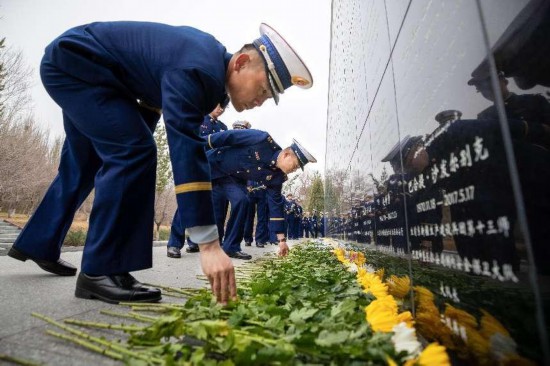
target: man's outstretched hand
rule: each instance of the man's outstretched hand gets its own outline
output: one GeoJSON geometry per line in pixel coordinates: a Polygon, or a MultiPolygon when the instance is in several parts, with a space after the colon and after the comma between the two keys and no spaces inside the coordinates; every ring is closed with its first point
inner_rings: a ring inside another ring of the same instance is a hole
{"type": "Polygon", "coordinates": [[[217,239],[209,243],[200,244],[200,259],[203,272],[207,277],[210,283],[212,292],[216,297],[219,303],[226,304],[229,299],[235,300],[237,295],[235,275],[234,267],[232,261],[222,249],[217,239]]]}
{"type": "Polygon", "coordinates": [[[283,257],[288,255],[289,251],[289,248],[286,242],[279,242],[278,247],[279,245],[278,255],[283,257]]]}

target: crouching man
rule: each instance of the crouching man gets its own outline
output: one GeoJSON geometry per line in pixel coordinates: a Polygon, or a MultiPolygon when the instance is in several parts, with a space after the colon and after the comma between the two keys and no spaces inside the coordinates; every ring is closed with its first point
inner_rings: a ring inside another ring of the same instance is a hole
{"type": "MultiPolygon", "coordinates": [[[[279,244],[279,255],[285,256],[289,253],[285,235],[284,200],[281,192],[283,183],[287,180],[287,175],[302,167],[309,162],[315,163],[316,159],[303,147],[295,139],[289,148],[282,149],[267,132],[256,130],[231,130],[212,134],[207,137],[207,155],[211,170],[213,200],[215,217],[222,247],[229,257],[246,260],[252,258],[249,254],[242,252],[240,245],[243,239],[245,221],[248,203],[246,184],[247,180],[257,181],[259,185],[265,185],[269,209],[269,230],[276,233],[279,244]],[[225,231],[225,201],[230,201],[231,210],[225,231]]],[[[182,227],[178,224],[180,220],[173,220],[172,232],[177,235],[183,235],[182,227]]]]}

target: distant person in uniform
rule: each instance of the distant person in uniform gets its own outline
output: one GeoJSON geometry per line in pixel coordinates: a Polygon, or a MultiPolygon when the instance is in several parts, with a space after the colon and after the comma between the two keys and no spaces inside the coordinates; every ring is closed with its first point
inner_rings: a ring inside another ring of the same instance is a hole
{"type": "MultiPolygon", "coordinates": [[[[283,184],[288,175],[309,162],[316,162],[315,158],[295,140],[289,147],[282,149],[267,132],[256,130],[232,130],[208,135],[208,145],[211,149],[207,154],[212,174],[213,199],[219,233],[224,232],[224,207],[221,203],[226,200],[230,201],[231,208],[227,225],[227,234],[223,235],[223,249],[229,257],[248,261],[252,256],[242,251],[241,244],[244,234],[244,221],[246,216],[248,203],[246,182],[251,180],[265,186],[269,208],[269,229],[276,234],[279,245],[279,255],[288,255],[288,248],[286,241],[284,218],[284,201],[281,193],[283,184]]],[[[182,229],[176,221],[172,226],[172,230],[182,233],[182,229]]]]}
{"type": "MultiPolygon", "coordinates": [[[[253,181],[248,181],[246,184],[246,188],[248,192],[248,204],[247,215],[244,224],[244,236],[245,246],[251,246],[254,239],[256,240],[256,246],[262,248],[269,240],[268,222],[269,216],[266,192],[266,186],[253,181]],[[257,215],[256,227],[254,231],[254,221],[257,215]]],[[[232,126],[234,130],[250,129],[252,126],[249,121],[244,120],[234,122],[232,126]]]]}
{"type": "Polygon", "coordinates": [[[269,231],[268,227],[269,217],[269,206],[267,202],[267,197],[266,186],[254,181],[247,181],[247,187],[249,203],[244,229],[244,240],[246,246],[251,246],[254,239],[257,247],[263,248],[269,241],[269,231]],[[254,223],[256,217],[256,224],[254,229],[254,223]]]}
{"type": "Polygon", "coordinates": [[[206,136],[213,133],[228,130],[227,125],[218,118],[224,113],[225,110],[219,103],[212,112],[205,116],[200,128],[200,136],[206,136]]]}
{"type": "Polygon", "coordinates": [[[261,24],[259,38],[232,55],[212,36],[194,28],[153,23],[124,21],[91,23],[70,29],[46,47],[40,70],[42,81],[49,94],[62,109],[66,136],[57,177],[7,255],[20,260],[32,260],[45,270],[58,275],[76,275],[76,268],[60,259],[61,246],[77,209],[95,187],[95,195],[81,267],[75,290],[76,297],[116,303],[123,301],[153,302],[161,299],[161,291],[143,286],[129,273],[151,267],[156,161],[157,153],[153,133],[162,111],[166,128],[178,205],[180,213],[178,223],[200,247],[201,266],[211,285],[212,291],[221,303],[237,296],[233,263],[220,247],[213,205],[210,169],[204,148],[205,140],[198,135],[204,116],[219,104],[224,108],[230,99],[237,112],[261,106],[269,97],[278,102],[280,93],[293,85],[305,88],[312,87],[312,78],[306,66],[281,36],[269,26],[261,24]]]}
{"type": "MultiPolygon", "coordinates": [[[[408,191],[407,187],[402,185],[424,170],[429,165],[429,158],[426,152],[423,148],[423,140],[421,136],[411,136],[407,135],[393,146],[389,153],[382,160],[382,162],[389,162],[395,174],[390,175],[386,183],[387,191],[386,193],[390,198],[388,202],[380,204],[381,211],[378,217],[380,224],[376,227],[388,230],[380,232],[384,234],[389,230],[394,233],[387,238],[386,243],[391,244],[395,250],[400,249],[407,252],[409,250],[408,237],[410,241],[410,249],[417,249],[419,246],[419,240],[408,236],[408,228],[414,226],[418,220],[415,210],[416,201],[408,191]],[[406,214],[409,221],[404,220],[406,214]]],[[[384,235],[379,235],[379,242],[385,241],[381,239],[384,235]]]]}
{"type": "MultiPolygon", "coordinates": [[[[203,121],[200,127],[200,136],[206,136],[215,132],[225,131],[229,128],[223,122],[218,119],[224,112],[225,110],[219,103],[214,109],[214,110],[204,117],[203,121]]],[[[167,246],[167,256],[171,258],[181,258],[181,249],[183,246],[185,240],[185,236],[179,237],[175,236],[175,233],[171,233],[167,246]]],[[[199,252],[198,244],[194,242],[188,237],[187,238],[188,246],[186,250],[187,253],[194,253],[199,252]]],[[[176,219],[180,218],[173,218],[176,219]]]]}
{"type": "Polygon", "coordinates": [[[296,205],[293,194],[287,193],[284,205],[284,215],[286,223],[286,227],[287,237],[290,239],[294,239],[294,213],[296,209],[296,205]]]}

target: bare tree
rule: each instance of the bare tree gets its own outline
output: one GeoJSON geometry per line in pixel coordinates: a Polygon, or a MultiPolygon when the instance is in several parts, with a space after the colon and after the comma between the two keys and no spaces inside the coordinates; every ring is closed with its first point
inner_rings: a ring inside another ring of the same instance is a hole
{"type": "Polygon", "coordinates": [[[162,225],[168,225],[171,221],[175,211],[177,205],[175,197],[174,187],[172,185],[171,187],[167,187],[162,191],[157,191],[155,195],[155,214],[154,218],[155,224],[155,240],[160,240],[160,229],[162,225]]]}
{"type": "Polygon", "coordinates": [[[0,43],[0,207],[7,210],[10,215],[18,211],[27,213],[32,212],[55,174],[55,167],[52,163],[52,152],[48,144],[48,134],[41,130],[33,117],[30,93],[31,81],[31,68],[24,63],[22,54],[4,46],[4,39],[0,43]]]}
{"type": "Polygon", "coordinates": [[[0,125],[11,122],[18,122],[28,117],[32,112],[31,98],[30,89],[32,85],[32,68],[25,64],[21,51],[15,51],[10,47],[3,47],[3,39],[0,49],[0,125]]]}
{"type": "Polygon", "coordinates": [[[159,124],[155,132],[155,140],[157,147],[157,166],[154,215],[155,228],[156,230],[155,239],[159,241],[161,225],[169,223],[176,209],[176,202],[169,153],[165,128],[163,124],[159,124]]]}
{"type": "Polygon", "coordinates": [[[29,117],[21,123],[8,122],[3,125],[0,135],[0,198],[3,207],[7,207],[9,213],[13,213],[17,210],[30,212],[44,192],[55,175],[55,168],[49,159],[50,151],[47,134],[40,130],[34,120],[29,117]]]}

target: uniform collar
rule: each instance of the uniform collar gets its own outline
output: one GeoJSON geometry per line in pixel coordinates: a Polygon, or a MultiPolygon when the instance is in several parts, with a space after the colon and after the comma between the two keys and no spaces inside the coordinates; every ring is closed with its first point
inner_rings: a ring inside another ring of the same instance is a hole
{"type": "Polygon", "coordinates": [[[269,165],[271,166],[269,167],[276,167],[277,159],[282,150],[279,150],[275,152],[272,157],[269,165]]]}

